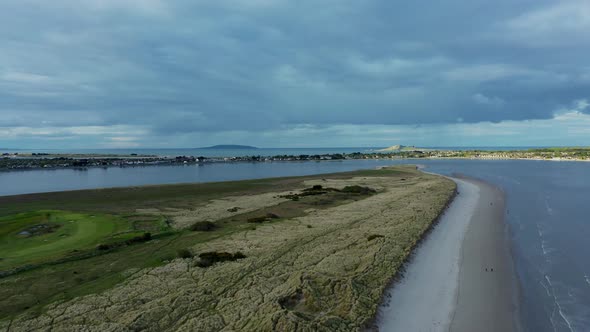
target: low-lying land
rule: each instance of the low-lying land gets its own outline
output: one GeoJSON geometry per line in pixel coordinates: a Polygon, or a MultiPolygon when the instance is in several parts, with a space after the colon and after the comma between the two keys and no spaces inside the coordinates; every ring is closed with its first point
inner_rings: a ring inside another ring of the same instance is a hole
{"type": "Polygon", "coordinates": [[[457,159],[481,159],[485,160],[494,159],[577,161],[590,161],[590,147],[567,147],[519,150],[440,150],[398,146],[371,152],[338,153],[317,155],[294,155],[222,157],[184,156],[169,157],[157,156],[134,156],[114,155],[110,156],[96,155],[65,155],[39,154],[35,156],[10,154],[0,157],[0,171],[35,169],[48,168],[52,169],[63,168],[118,167],[138,166],[175,165],[236,162],[311,161],[342,160],[381,159],[413,159],[417,158],[434,159],[438,158],[457,159]]]}
{"type": "Polygon", "coordinates": [[[0,197],[0,268],[5,274],[0,279],[0,330],[26,331],[36,329],[79,330],[273,330],[359,330],[372,319],[387,283],[397,274],[415,246],[450,200],[455,189],[454,182],[407,167],[313,176],[216,183],[136,187],[0,197]]]}

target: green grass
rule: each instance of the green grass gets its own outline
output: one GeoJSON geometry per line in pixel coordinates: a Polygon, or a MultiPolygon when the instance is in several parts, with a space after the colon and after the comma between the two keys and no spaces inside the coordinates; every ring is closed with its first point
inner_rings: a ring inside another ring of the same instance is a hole
{"type": "Polygon", "coordinates": [[[233,223],[228,220],[221,228],[213,232],[170,231],[156,235],[152,241],[121,247],[111,251],[81,259],[75,259],[57,264],[46,264],[34,269],[0,279],[0,320],[25,311],[42,312],[44,305],[57,301],[66,300],[84,295],[103,291],[110,288],[126,279],[125,271],[135,268],[155,267],[175,258],[178,250],[240,231],[247,230],[250,225],[243,223],[233,223]]]}
{"type": "Polygon", "coordinates": [[[126,220],[116,216],[100,214],[93,215],[63,211],[47,210],[28,212],[10,216],[0,217],[0,270],[5,270],[25,265],[42,263],[62,258],[75,252],[73,250],[79,251],[92,248],[109,237],[119,233],[131,230],[131,224],[126,220]],[[45,225],[57,228],[52,232],[37,235],[25,236],[21,234],[32,229],[35,225],[45,225]]]}

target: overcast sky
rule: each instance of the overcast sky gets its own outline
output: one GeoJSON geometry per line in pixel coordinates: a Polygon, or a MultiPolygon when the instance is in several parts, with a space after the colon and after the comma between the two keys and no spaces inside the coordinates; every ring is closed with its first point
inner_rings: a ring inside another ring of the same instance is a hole
{"type": "Polygon", "coordinates": [[[386,146],[395,144],[441,146],[590,145],[590,0],[447,0],[443,1],[345,0],[51,0],[1,0],[0,5],[0,147],[29,148],[195,147],[216,144],[246,144],[267,147],[386,146]]]}

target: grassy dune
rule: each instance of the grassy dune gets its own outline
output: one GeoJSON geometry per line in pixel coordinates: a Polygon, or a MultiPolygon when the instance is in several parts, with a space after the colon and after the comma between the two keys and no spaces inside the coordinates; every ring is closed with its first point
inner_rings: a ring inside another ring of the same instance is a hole
{"type": "MultiPolygon", "coordinates": [[[[418,241],[447,203],[455,188],[451,181],[419,172],[407,167],[304,177],[259,180],[212,184],[161,186],[100,190],[0,198],[0,236],[12,236],[41,221],[34,218],[20,220],[17,216],[45,216],[41,209],[51,209],[55,222],[74,219],[84,226],[90,219],[101,220],[102,235],[59,245],[53,254],[43,257],[48,264],[0,279],[0,326],[17,330],[44,329],[73,330],[84,327],[89,330],[127,329],[166,330],[359,330],[373,317],[385,286],[395,275],[418,241]],[[145,220],[160,220],[177,229],[160,229],[150,241],[122,246],[81,259],[51,263],[65,247],[93,246],[118,233],[112,226],[132,231],[145,220]],[[191,221],[195,223],[212,223],[215,227],[198,228],[208,231],[190,231],[191,221]],[[222,261],[204,264],[205,260],[220,257],[222,261]],[[56,211],[58,205],[75,212],[56,211]]],[[[42,235],[52,244],[51,238],[66,230],[63,225],[53,233],[42,235]]],[[[22,244],[13,248],[14,254],[32,247],[22,244]]]]}

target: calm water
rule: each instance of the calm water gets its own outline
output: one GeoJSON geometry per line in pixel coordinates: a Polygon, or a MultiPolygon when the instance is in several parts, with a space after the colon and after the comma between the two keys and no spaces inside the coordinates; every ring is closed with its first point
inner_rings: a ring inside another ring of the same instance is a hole
{"type": "Polygon", "coordinates": [[[521,290],[521,311],[523,324],[528,331],[590,331],[590,261],[587,257],[590,253],[590,217],[588,205],[590,194],[590,163],[582,162],[508,161],[439,161],[435,163],[429,163],[431,171],[447,174],[457,172],[481,178],[499,186],[507,194],[507,220],[510,228],[512,249],[521,290]]]}
{"type": "Polygon", "coordinates": [[[507,218],[516,268],[521,289],[521,311],[523,324],[530,331],[590,331],[590,228],[590,215],[588,208],[590,193],[590,163],[578,162],[514,161],[424,160],[390,161],[368,160],[306,162],[239,163],[175,166],[162,166],[76,170],[71,169],[0,172],[0,195],[106,187],[169,183],[220,181],[281,176],[305,175],[372,168],[377,166],[404,163],[419,163],[427,165],[430,171],[445,174],[459,173],[484,179],[499,186],[507,194],[507,218]]]}

